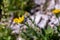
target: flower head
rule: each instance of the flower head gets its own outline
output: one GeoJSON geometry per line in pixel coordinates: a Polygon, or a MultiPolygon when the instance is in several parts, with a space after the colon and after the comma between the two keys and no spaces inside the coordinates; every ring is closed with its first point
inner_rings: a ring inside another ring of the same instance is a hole
{"type": "Polygon", "coordinates": [[[14,20],[13,21],[13,22],[18,23],[22,23],[24,20],[24,16],[21,17],[12,19],[14,20]]]}
{"type": "Polygon", "coordinates": [[[24,21],[24,16],[21,17],[20,16],[18,21],[21,23],[24,21]]]}
{"type": "Polygon", "coordinates": [[[60,9],[56,9],[52,11],[54,14],[58,14],[60,11],[60,9]]]}

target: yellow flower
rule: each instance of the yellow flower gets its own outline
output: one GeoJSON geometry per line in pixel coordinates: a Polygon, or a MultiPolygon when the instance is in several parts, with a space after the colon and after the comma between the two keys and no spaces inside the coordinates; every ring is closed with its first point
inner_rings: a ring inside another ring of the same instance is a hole
{"type": "Polygon", "coordinates": [[[18,23],[22,23],[24,20],[24,16],[21,17],[13,19],[13,22],[18,23]]]}
{"type": "Polygon", "coordinates": [[[60,9],[56,9],[52,11],[55,15],[56,14],[60,12],[60,9]]]}
{"type": "Polygon", "coordinates": [[[19,23],[18,20],[18,18],[16,18],[12,20],[14,21],[12,22],[19,23]]]}
{"type": "Polygon", "coordinates": [[[19,16],[19,21],[21,24],[24,20],[24,16],[20,17],[19,16]]]}

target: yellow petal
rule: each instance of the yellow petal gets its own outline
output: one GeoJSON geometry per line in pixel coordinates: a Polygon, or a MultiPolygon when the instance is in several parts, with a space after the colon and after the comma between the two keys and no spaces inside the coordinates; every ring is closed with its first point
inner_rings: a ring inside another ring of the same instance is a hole
{"type": "Polygon", "coordinates": [[[18,18],[16,18],[12,20],[14,21],[12,22],[18,23],[18,18]]]}
{"type": "Polygon", "coordinates": [[[52,11],[54,14],[59,13],[60,11],[59,9],[56,9],[52,11]]]}
{"type": "Polygon", "coordinates": [[[21,17],[20,16],[18,21],[21,23],[24,21],[24,16],[21,17]]]}

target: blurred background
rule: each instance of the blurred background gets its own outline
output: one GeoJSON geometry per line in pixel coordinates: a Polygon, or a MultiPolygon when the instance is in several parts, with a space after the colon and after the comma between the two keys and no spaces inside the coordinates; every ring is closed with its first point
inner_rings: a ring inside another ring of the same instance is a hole
{"type": "Polygon", "coordinates": [[[0,40],[60,40],[60,0],[0,0],[0,40]]]}

